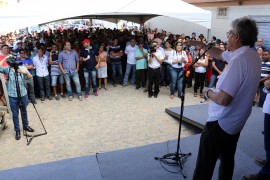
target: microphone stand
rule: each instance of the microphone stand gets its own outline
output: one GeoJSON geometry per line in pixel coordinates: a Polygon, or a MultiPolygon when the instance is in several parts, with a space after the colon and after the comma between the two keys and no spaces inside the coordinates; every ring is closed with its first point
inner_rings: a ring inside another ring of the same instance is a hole
{"type": "MultiPolygon", "coordinates": [[[[186,179],[186,176],[184,172],[183,165],[186,162],[187,158],[187,157],[191,156],[192,153],[190,152],[186,154],[182,153],[180,147],[181,128],[183,119],[184,104],[185,98],[186,80],[186,72],[193,68],[194,64],[199,61],[200,58],[205,55],[205,53],[211,49],[212,47],[213,46],[209,46],[202,54],[198,54],[198,55],[193,62],[189,66],[187,69],[188,70],[183,70],[183,74],[182,74],[176,79],[178,80],[181,78],[183,78],[182,84],[183,83],[182,89],[181,102],[180,114],[179,121],[179,127],[177,145],[177,151],[174,153],[170,153],[166,154],[161,157],[155,157],[155,160],[159,160],[162,163],[169,166],[179,166],[180,170],[179,172],[182,174],[185,179],[186,179]]],[[[177,172],[172,172],[175,173],[177,172]]]]}

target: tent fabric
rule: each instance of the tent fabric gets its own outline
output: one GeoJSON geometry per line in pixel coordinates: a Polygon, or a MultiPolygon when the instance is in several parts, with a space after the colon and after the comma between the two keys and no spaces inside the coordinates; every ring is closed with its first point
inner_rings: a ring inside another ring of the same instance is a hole
{"type": "Polygon", "coordinates": [[[142,23],[156,16],[165,16],[180,19],[198,24],[209,29],[211,28],[211,12],[189,4],[181,0],[167,0],[161,3],[157,1],[153,0],[116,0],[112,1],[76,0],[76,3],[63,3],[62,1],[48,0],[46,2],[39,0],[33,1],[29,0],[1,10],[0,19],[1,29],[0,27],[0,32],[8,32],[27,27],[39,24],[42,24],[59,20],[75,18],[85,18],[102,19],[104,20],[113,18],[126,20],[138,23],[142,23]],[[77,6],[80,8],[73,8],[77,6]]]}

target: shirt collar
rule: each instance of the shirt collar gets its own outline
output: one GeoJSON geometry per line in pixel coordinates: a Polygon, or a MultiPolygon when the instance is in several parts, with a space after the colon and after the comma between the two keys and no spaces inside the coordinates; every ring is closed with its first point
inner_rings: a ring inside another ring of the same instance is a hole
{"type": "Polygon", "coordinates": [[[247,46],[243,46],[239,48],[232,52],[231,57],[232,58],[234,58],[243,52],[249,49],[251,47],[247,46]]]}

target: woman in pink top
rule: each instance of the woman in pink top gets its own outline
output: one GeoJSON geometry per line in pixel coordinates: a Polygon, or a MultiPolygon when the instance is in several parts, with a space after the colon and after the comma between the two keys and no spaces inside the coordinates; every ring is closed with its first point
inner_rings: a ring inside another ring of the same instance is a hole
{"type": "Polygon", "coordinates": [[[97,65],[96,65],[98,80],[98,90],[102,89],[101,88],[101,79],[104,79],[104,89],[107,90],[108,90],[107,87],[107,54],[104,50],[104,45],[100,45],[99,50],[99,55],[97,57],[97,65]]]}

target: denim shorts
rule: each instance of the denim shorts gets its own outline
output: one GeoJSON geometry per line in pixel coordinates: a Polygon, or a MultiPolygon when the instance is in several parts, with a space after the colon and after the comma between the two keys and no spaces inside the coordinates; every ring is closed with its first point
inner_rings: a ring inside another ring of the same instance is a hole
{"type": "Polygon", "coordinates": [[[57,84],[57,80],[59,76],[59,83],[62,84],[64,83],[64,80],[63,75],[51,75],[51,86],[56,86],[57,84]]]}

